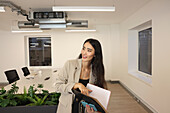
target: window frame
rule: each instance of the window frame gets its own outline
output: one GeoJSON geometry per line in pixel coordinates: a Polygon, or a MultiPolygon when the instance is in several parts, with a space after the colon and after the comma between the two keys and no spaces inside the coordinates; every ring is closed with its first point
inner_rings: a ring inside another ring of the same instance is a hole
{"type": "MultiPolygon", "coordinates": [[[[138,70],[138,66],[139,60],[138,62],[139,58],[138,59],[139,55],[139,41],[138,41],[139,39],[138,32],[149,28],[152,28],[152,31],[153,31],[152,23],[152,20],[150,20],[146,22],[135,27],[128,30],[128,73],[129,75],[134,77],[141,81],[142,81],[147,84],[150,85],[152,85],[152,77],[154,77],[148,74],[138,70]]],[[[152,54],[151,58],[152,59],[151,64],[152,69],[151,70],[152,75],[153,73],[153,55],[154,54],[152,54]]],[[[151,48],[152,46],[152,52],[153,53],[153,36],[153,32],[152,32],[152,43],[151,48]]]]}
{"type": "MultiPolygon", "coordinates": [[[[146,74],[146,75],[152,76],[152,36],[151,36],[151,73],[150,74],[146,72],[144,72],[142,70],[139,70],[139,65],[140,65],[139,63],[141,62],[139,60],[140,59],[140,42],[139,39],[140,37],[139,37],[139,32],[146,30],[151,29],[151,32],[152,32],[152,27],[148,27],[141,30],[138,30],[138,71],[146,74]]],[[[151,34],[152,35],[152,34],[151,34]]]]}
{"type": "Polygon", "coordinates": [[[53,66],[53,56],[52,52],[53,54],[52,49],[52,37],[49,35],[39,35],[33,36],[35,35],[31,35],[29,36],[25,36],[25,44],[26,48],[25,46],[26,51],[25,49],[26,54],[25,52],[26,61],[26,65],[30,68],[46,69],[50,69],[49,68],[51,69],[53,66]],[[51,66],[30,66],[30,60],[29,57],[30,59],[29,54],[29,38],[47,38],[45,37],[50,37],[51,39],[51,66]]]}

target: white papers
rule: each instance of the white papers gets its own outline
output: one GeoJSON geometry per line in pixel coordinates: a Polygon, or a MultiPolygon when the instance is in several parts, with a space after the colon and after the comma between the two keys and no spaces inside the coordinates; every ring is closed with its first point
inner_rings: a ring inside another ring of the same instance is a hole
{"type": "Polygon", "coordinates": [[[34,79],[35,76],[31,74],[28,75],[24,78],[29,79],[34,79]]]}
{"type": "Polygon", "coordinates": [[[86,87],[91,90],[93,91],[88,95],[90,96],[97,99],[102,105],[105,109],[107,109],[107,105],[108,105],[111,92],[111,91],[104,89],[94,85],[88,83],[86,87]]]}

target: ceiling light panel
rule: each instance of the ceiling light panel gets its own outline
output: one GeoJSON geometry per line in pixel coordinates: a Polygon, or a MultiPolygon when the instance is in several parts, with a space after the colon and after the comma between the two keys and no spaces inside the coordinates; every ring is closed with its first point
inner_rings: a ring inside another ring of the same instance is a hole
{"type": "Polygon", "coordinates": [[[65,32],[96,32],[96,30],[94,29],[67,29],[69,30],[65,30],[65,32]]]}
{"type": "Polygon", "coordinates": [[[110,6],[106,7],[105,5],[105,7],[95,6],[53,6],[52,9],[54,11],[115,11],[115,7],[114,6],[110,6]]]}

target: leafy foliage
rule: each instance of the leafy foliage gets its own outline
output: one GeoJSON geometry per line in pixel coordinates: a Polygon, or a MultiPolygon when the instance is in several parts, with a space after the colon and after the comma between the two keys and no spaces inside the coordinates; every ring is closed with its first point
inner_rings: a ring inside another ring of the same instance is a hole
{"type": "Polygon", "coordinates": [[[14,94],[18,92],[19,87],[17,86],[16,85],[16,81],[13,85],[12,83],[12,86],[10,90],[8,90],[9,95],[10,94],[14,94]]]}
{"type": "Polygon", "coordinates": [[[60,93],[49,93],[49,91],[47,90],[42,90],[43,86],[42,84],[38,84],[37,88],[35,88],[35,85],[30,86],[28,90],[24,87],[24,93],[22,94],[16,94],[18,91],[19,87],[15,85],[17,84],[16,83],[12,84],[12,85],[11,89],[7,91],[3,88],[0,90],[0,107],[15,106],[21,106],[25,105],[28,106],[32,106],[49,105],[54,105],[58,104],[58,100],[60,96],[60,93]],[[38,94],[36,93],[38,90],[38,94]]]}

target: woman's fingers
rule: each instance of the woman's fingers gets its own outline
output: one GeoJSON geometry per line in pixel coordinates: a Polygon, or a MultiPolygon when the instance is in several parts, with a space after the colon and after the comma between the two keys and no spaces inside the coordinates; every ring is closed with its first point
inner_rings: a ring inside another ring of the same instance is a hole
{"type": "Polygon", "coordinates": [[[92,92],[92,90],[88,89],[89,92],[92,92]]]}
{"type": "Polygon", "coordinates": [[[86,107],[87,113],[94,113],[94,111],[92,107],[91,109],[89,105],[88,105],[86,105],[86,107]]]}
{"type": "Polygon", "coordinates": [[[79,88],[79,90],[80,90],[82,94],[89,95],[90,92],[92,92],[92,90],[88,89],[81,83],[76,83],[73,88],[75,88],[73,89],[79,88]]]}
{"type": "Polygon", "coordinates": [[[88,105],[86,105],[86,109],[88,113],[90,113],[91,109],[90,111],[90,106],[88,105]]]}
{"type": "Polygon", "coordinates": [[[91,111],[94,112],[93,108],[91,106],[91,111]]]}
{"type": "Polygon", "coordinates": [[[86,95],[88,95],[88,90],[86,89],[82,89],[81,92],[82,93],[86,95]]]}
{"type": "Polygon", "coordinates": [[[85,87],[85,88],[81,90],[81,94],[82,93],[86,95],[89,95],[90,92],[92,92],[92,90],[88,89],[85,87]]]}

